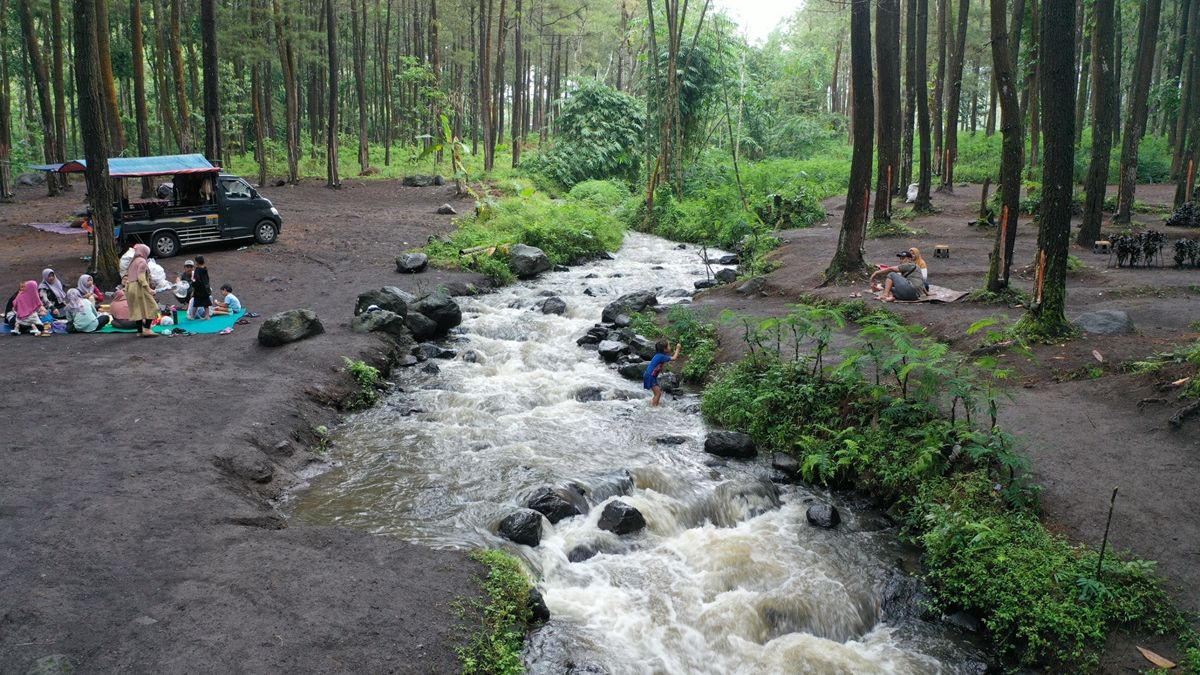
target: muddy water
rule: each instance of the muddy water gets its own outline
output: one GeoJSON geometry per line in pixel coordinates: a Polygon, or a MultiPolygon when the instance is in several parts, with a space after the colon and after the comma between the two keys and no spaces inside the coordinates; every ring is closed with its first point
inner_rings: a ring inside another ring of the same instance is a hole
{"type": "Polygon", "coordinates": [[[334,438],[331,470],[313,478],[309,487],[293,496],[293,514],[306,521],[347,526],[443,547],[505,547],[529,563],[554,619],[528,642],[526,658],[530,672],[697,673],[956,673],[968,668],[976,653],[939,627],[888,609],[891,592],[909,583],[895,566],[908,555],[881,517],[841,505],[843,524],[831,532],[808,526],[804,512],[813,499],[829,499],[798,486],[773,486],[767,462],[725,462],[702,453],[705,429],[694,397],[667,398],[663,407],[651,410],[640,384],[625,380],[574,341],[597,321],[604,305],[623,293],[656,288],[663,303],[680,302],[705,271],[696,249],[633,233],[615,259],[574,268],[478,298],[460,300],[465,315],[461,333],[449,344],[460,353],[434,374],[417,367],[400,374],[398,390],[382,406],[353,418],[334,438]],[[590,513],[545,526],[538,548],[514,545],[494,535],[496,525],[534,488],[574,484],[586,494],[590,513]],[[641,534],[619,537],[596,527],[604,503],[619,497],[642,511],[648,525],[641,534]],[[567,301],[566,316],[545,316],[533,304],[551,293],[567,301]],[[582,387],[600,387],[603,400],[580,403],[575,395],[582,387]],[[656,441],[664,436],[677,436],[675,445],[656,441]],[[582,551],[599,553],[577,563],[582,551]]]}

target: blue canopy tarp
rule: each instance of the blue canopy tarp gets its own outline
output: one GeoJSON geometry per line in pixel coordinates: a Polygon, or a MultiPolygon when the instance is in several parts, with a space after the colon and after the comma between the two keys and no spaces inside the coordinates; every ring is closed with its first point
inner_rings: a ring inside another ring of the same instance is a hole
{"type": "MultiPolygon", "coordinates": [[[[110,158],[108,162],[110,177],[119,178],[198,173],[217,173],[221,169],[213,165],[201,154],[184,154],[147,157],[110,158]]],[[[59,173],[79,173],[86,169],[86,160],[72,160],[61,164],[33,165],[31,169],[59,173]]]]}

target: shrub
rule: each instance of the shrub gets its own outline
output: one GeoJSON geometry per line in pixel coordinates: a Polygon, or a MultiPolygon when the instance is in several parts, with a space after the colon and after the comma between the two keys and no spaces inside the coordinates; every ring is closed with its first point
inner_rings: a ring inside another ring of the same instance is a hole
{"type": "Polygon", "coordinates": [[[541,174],[568,188],[588,179],[635,178],[639,165],[639,151],[644,121],[644,108],[637,99],[595,80],[584,80],[567,95],[558,117],[558,133],[551,148],[529,159],[525,166],[530,171],[541,174]]]}
{"type": "Polygon", "coordinates": [[[521,656],[525,633],[532,618],[529,602],[532,586],[518,559],[503,551],[494,549],[471,553],[470,557],[486,566],[488,571],[481,585],[486,596],[486,603],[480,605],[481,624],[465,646],[458,650],[465,674],[485,674],[514,675],[524,672],[521,656]]]}
{"type": "Polygon", "coordinates": [[[612,212],[630,198],[630,193],[628,188],[624,183],[611,180],[589,180],[577,184],[569,191],[568,195],[571,199],[585,203],[595,208],[612,212]]]}
{"type": "Polygon", "coordinates": [[[666,338],[672,342],[680,344],[685,362],[681,374],[684,380],[692,382],[702,382],[715,363],[718,347],[718,339],[715,325],[701,321],[693,310],[683,307],[674,307],[668,312],[666,326],[659,326],[654,314],[636,313],[631,318],[631,327],[639,334],[652,339],[666,338]]]}
{"type": "Polygon", "coordinates": [[[378,401],[380,396],[379,387],[381,383],[381,377],[378,369],[360,360],[352,360],[343,356],[348,372],[358,385],[358,389],[354,394],[347,398],[344,404],[346,409],[353,410],[359,410],[367,408],[373,405],[378,401]]]}

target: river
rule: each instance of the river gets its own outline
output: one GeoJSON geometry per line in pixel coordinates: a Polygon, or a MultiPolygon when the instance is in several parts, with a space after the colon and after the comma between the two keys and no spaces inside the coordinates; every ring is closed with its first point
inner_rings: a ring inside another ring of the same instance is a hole
{"type": "Polygon", "coordinates": [[[883,517],[798,485],[771,485],[769,460],[725,461],[703,453],[705,431],[696,396],[665,397],[662,408],[651,409],[639,382],[630,382],[574,341],[598,320],[604,306],[623,293],[657,289],[661,303],[684,302],[705,271],[698,249],[631,232],[614,259],[580,266],[474,298],[459,298],[465,321],[448,344],[459,357],[399,372],[396,391],[375,409],[355,415],[332,435],[331,467],[290,498],[292,516],[313,523],[342,525],[438,547],[505,547],[528,563],[553,617],[526,645],[529,672],[696,673],[925,673],[973,671],[980,666],[978,652],[941,623],[923,621],[906,611],[887,611],[893,589],[913,585],[898,568],[912,565],[913,556],[883,517]],[[518,546],[495,535],[496,524],[536,487],[572,484],[583,488],[592,507],[588,514],[544,525],[539,547],[518,546]],[[619,498],[641,510],[648,525],[642,533],[620,537],[596,527],[604,502],[619,498]],[[835,501],[844,521],[834,530],[823,530],[807,524],[804,511],[813,500],[835,501]],[[543,315],[533,306],[549,294],[563,298],[569,308],[564,316],[543,315]],[[600,387],[603,400],[582,403],[575,396],[583,387],[600,387]],[[567,556],[583,547],[601,553],[573,563],[567,556]],[[655,441],[676,435],[677,445],[655,441]]]}

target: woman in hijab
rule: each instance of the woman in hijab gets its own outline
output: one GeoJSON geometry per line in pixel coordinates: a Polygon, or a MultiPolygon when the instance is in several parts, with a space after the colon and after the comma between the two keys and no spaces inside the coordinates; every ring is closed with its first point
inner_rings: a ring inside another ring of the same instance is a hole
{"type": "Polygon", "coordinates": [[[107,325],[110,319],[108,315],[98,314],[94,304],[89,300],[84,298],[77,288],[71,288],[67,294],[67,308],[69,316],[69,321],[67,325],[68,332],[85,333],[95,332],[107,325]]]}
{"type": "Polygon", "coordinates": [[[38,288],[42,304],[54,318],[62,319],[66,317],[66,292],[53,269],[47,268],[42,271],[42,281],[38,288]]]}
{"type": "Polygon", "coordinates": [[[157,318],[159,313],[149,277],[148,259],[150,251],[146,244],[136,244],[134,248],[135,254],[125,275],[125,287],[130,319],[137,325],[139,335],[143,337],[152,337],[156,335],[151,329],[153,321],[157,318]]]}
{"type": "Polygon", "coordinates": [[[47,336],[51,335],[51,324],[42,322],[41,317],[46,311],[38,291],[38,283],[32,280],[27,280],[13,302],[13,309],[15,320],[11,335],[18,335],[25,329],[36,335],[47,336]]]}
{"type": "Polygon", "coordinates": [[[95,284],[91,275],[84,274],[79,277],[78,283],[76,288],[79,290],[80,294],[85,300],[89,299],[98,304],[103,302],[105,298],[104,293],[95,284]]]}
{"type": "Polygon", "coordinates": [[[130,311],[128,301],[124,290],[116,290],[110,306],[111,323],[115,329],[130,330],[138,329],[141,324],[133,322],[130,318],[130,311]]]}

